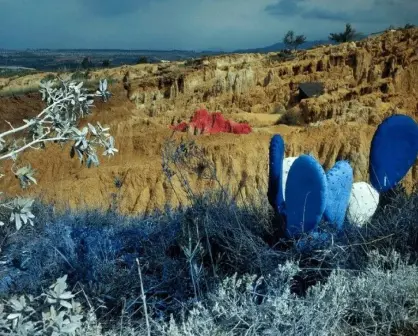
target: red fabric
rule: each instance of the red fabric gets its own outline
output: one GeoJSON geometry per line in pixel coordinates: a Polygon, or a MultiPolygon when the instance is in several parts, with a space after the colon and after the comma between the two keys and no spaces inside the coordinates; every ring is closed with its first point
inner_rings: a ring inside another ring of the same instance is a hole
{"type": "Polygon", "coordinates": [[[203,134],[214,134],[223,132],[223,133],[246,134],[251,133],[252,130],[250,125],[246,123],[238,123],[230,120],[226,120],[220,112],[209,113],[206,109],[200,109],[195,112],[191,119],[189,123],[183,122],[177,125],[171,126],[171,128],[177,131],[185,132],[189,129],[198,129],[203,134]]]}

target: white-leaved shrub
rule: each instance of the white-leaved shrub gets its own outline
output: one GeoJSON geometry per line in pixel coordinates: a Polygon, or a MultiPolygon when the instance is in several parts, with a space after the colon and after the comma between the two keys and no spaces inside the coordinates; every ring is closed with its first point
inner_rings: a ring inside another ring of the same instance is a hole
{"type": "Polygon", "coordinates": [[[262,280],[268,285],[262,293],[257,293],[254,284],[254,277],[246,276],[238,278],[234,276],[222,281],[217,290],[209,294],[209,301],[196,304],[195,308],[179,321],[175,321],[173,316],[170,321],[157,326],[160,335],[172,336],[213,335],[272,335],[401,335],[415,335],[418,328],[418,267],[407,260],[401,259],[399,253],[393,252],[384,255],[372,250],[369,254],[368,267],[363,271],[335,269],[329,278],[309,288],[305,297],[299,297],[289,291],[291,277],[299,267],[290,262],[277,268],[277,272],[262,280]],[[257,296],[263,297],[262,303],[253,299],[257,296]]]}
{"type": "Polygon", "coordinates": [[[23,336],[46,335],[53,335],[57,336],[62,335],[86,335],[86,328],[91,329],[90,325],[94,324],[98,326],[94,316],[89,312],[84,311],[80,303],[74,299],[76,295],[67,289],[67,274],[57,279],[55,283],[51,285],[47,291],[36,297],[32,295],[22,295],[18,296],[14,295],[8,299],[0,303],[0,335],[19,335],[23,336]]]}
{"type": "MultiPolygon", "coordinates": [[[[11,129],[0,134],[0,162],[9,159],[14,161],[11,170],[19,181],[22,188],[26,188],[32,183],[37,184],[36,180],[33,176],[35,172],[30,165],[18,168],[15,167],[18,155],[28,149],[44,149],[48,142],[63,144],[69,142],[73,143],[70,152],[71,157],[77,156],[81,162],[86,164],[89,168],[93,165],[98,166],[99,162],[96,147],[100,146],[104,148],[102,155],[111,156],[118,151],[115,147],[114,139],[108,132],[109,128],[104,128],[98,121],[96,125],[89,124],[82,129],[77,128],[79,120],[90,114],[93,106],[94,98],[100,97],[106,102],[111,95],[107,88],[107,80],[101,80],[97,91],[92,93],[83,87],[83,82],[78,83],[71,81],[69,77],[65,78],[57,77],[55,81],[40,82],[40,92],[47,107],[35,117],[28,119],[23,119],[24,124],[18,127],[14,127],[9,123],[11,129]]],[[[31,209],[34,199],[18,197],[12,201],[0,203],[0,206],[10,211],[10,223],[14,223],[17,231],[25,224],[33,225],[33,216],[31,209]]],[[[0,227],[6,224],[0,221],[0,227]]],[[[5,175],[1,173],[0,178],[5,175]]]]}

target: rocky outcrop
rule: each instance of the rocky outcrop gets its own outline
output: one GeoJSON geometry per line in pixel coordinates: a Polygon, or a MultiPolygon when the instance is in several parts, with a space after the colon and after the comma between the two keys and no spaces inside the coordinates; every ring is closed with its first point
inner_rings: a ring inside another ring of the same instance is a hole
{"type": "Polygon", "coordinates": [[[219,56],[210,58],[200,64],[192,66],[177,64],[154,66],[146,76],[142,69],[131,69],[125,76],[128,98],[148,115],[181,110],[191,113],[202,103],[209,109],[217,109],[221,106],[224,113],[233,112],[273,113],[279,110],[293,110],[301,113],[303,122],[310,123],[332,118],[341,122],[352,121],[359,110],[363,122],[376,125],[396,108],[410,114],[416,110],[418,101],[416,97],[418,62],[418,29],[412,29],[401,31],[390,32],[376,38],[371,38],[357,43],[353,42],[337,46],[327,46],[299,52],[290,60],[282,59],[275,53],[264,55],[259,54],[219,56]],[[298,84],[306,81],[322,81],[325,86],[326,92],[322,97],[298,100],[298,84]]]}

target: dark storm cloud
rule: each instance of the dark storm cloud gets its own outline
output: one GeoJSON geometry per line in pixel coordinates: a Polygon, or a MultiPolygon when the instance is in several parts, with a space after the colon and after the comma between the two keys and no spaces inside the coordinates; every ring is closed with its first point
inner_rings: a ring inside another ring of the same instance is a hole
{"type": "Polygon", "coordinates": [[[298,15],[302,13],[303,13],[303,2],[305,2],[305,0],[281,0],[277,2],[278,3],[268,5],[265,9],[269,14],[282,16],[289,15],[298,15]]]}
{"type": "Polygon", "coordinates": [[[289,0],[278,0],[278,1],[265,7],[265,11],[271,15],[284,17],[297,16],[307,19],[361,23],[382,23],[387,22],[388,24],[400,22],[416,22],[418,13],[418,0],[374,0],[352,1],[344,3],[339,1],[331,0],[316,1],[312,0],[299,0],[295,1],[289,0]]]}
{"type": "Polygon", "coordinates": [[[418,24],[418,0],[247,0],[0,0],[0,48],[18,49],[33,48],[106,48],[135,49],[198,49],[217,48],[227,50],[262,47],[276,43],[281,40],[285,32],[291,29],[306,35],[309,40],[326,38],[331,31],[338,31],[343,28],[345,22],[351,22],[357,30],[366,33],[382,30],[391,25],[399,26],[407,23],[418,24]]]}
{"type": "Polygon", "coordinates": [[[122,15],[128,13],[134,12],[141,8],[150,5],[148,4],[154,0],[77,0],[91,16],[97,16],[110,17],[122,15]]]}
{"type": "Polygon", "coordinates": [[[352,17],[348,13],[340,11],[332,11],[324,9],[314,9],[301,13],[302,18],[310,18],[322,20],[338,21],[342,21],[344,22],[352,20],[352,17]]]}
{"type": "Polygon", "coordinates": [[[313,18],[323,20],[330,20],[343,21],[349,19],[349,15],[347,13],[339,11],[331,11],[327,9],[321,8],[316,8],[310,9],[305,6],[310,2],[306,0],[281,0],[276,3],[268,5],[265,9],[268,13],[272,15],[283,16],[300,16],[304,18],[313,18]]]}

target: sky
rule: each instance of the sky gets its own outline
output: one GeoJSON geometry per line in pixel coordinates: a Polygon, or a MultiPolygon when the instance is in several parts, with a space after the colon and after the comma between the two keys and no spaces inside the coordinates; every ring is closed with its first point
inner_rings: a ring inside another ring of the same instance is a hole
{"type": "Polygon", "coordinates": [[[384,30],[390,25],[403,26],[407,23],[418,24],[418,0],[168,0],[0,0],[0,49],[57,48],[118,49],[196,50],[219,49],[226,51],[267,46],[281,41],[287,30],[293,30],[297,34],[304,34],[308,40],[316,40],[327,39],[330,32],[342,32],[349,21],[356,30],[367,34],[384,30]]]}

